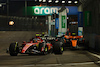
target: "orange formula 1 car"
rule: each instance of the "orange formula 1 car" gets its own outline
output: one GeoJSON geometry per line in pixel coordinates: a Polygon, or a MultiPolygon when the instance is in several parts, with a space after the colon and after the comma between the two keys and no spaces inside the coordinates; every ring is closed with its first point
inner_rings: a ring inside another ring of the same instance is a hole
{"type": "Polygon", "coordinates": [[[77,47],[81,44],[84,44],[84,41],[83,36],[69,36],[65,35],[64,38],[64,44],[65,42],[64,46],[69,46],[73,48],[79,48],[77,47]],[[82,39],[81,41],[79,40],[82,39]]]}

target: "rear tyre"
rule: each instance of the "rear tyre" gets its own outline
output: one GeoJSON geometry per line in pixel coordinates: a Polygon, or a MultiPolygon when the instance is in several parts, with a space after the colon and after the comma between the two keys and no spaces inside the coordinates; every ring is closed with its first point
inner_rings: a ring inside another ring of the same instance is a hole
{"type": "Polygon", "coordinates": [[[62,42],[55,42],[54,47],[53,45],[53,50],[55,54],[63,54],[63,47],[62,42]]]}
{"type": "Polygon", "coordinates": [[[9,47],[9,51],[11,56],[17,56],[19,51],[18,44],[14,43],[11,43],[9,47]]]}

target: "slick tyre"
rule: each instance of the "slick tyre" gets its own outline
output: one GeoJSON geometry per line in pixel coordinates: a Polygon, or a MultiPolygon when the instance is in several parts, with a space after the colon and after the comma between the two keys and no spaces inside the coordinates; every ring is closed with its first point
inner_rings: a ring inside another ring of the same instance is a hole
{"type": "Polygon", "coordinates": [[[11,43],[9,47],[9,51],[11,56],[17,56],[19,51],[18,44],[14,43],[11,43]]]}
{"type": "Polygon", "coordinates": [[[38,51],[39,50],[40,52],[43,46],[43,43],[39,43],[38,51]]]}
{"type": "Polygon", "coordinates": [[[61,42],[55,42],[54,47],[53,45],[53,50],[55,54],[63,54],[63,47],[61,42]]]}

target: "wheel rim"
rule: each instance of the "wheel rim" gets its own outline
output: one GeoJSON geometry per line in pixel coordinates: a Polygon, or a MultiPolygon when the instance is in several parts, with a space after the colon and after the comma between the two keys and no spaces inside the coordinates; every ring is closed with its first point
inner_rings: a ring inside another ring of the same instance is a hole
{"type": "Polygon", "coordinates": [[[61,50],[62,53],[64,49],[63,48],[63,47],[60,48],[61,50]]]}
{"type": "Polygon", "coordinates": [[[46,46],[45,51],[46,53],[48,51],[46,46]]]}

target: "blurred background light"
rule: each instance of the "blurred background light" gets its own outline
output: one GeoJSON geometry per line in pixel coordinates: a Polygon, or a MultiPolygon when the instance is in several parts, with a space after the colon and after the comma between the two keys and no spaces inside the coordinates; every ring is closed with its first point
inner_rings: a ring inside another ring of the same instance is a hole
{"type": "Polygon", "coordinates": [[[62,1],[62,3],[65,3],[65,1],[62,1]]]}
{"type": "Polygon", "coordinates": [[[50,3],[53,1],[51,0],[47,1],[50,3]]]}
{"type": "Polygon", "coordinates": [[[55,3],[58,3],[60,1],[56,0],[55,3]]]}
{"type": "Polygon", "coordinates": [[[2,7],[2,4],[0,4],[0,7],[2,7]]]}
{"type": "Polygon", "coordinates": [[[46,2],[46,0],[43,0],[43,2],[46,2]]]}
{"type": "Polygon", "coordinates": [[[77,2],[79,1],[74,1],[75,4],[79,3],[77,2]]]}
{"type": "Polygon", "coordinates": [[[42,0],[39,0],[40,3],[42,0]]]}
{"type": "Polygon", "coordinates": [[[14,23],[15,22],[11,21],[10,20],[9,25],[14,25],[14,23]]]}
{"type": "Polygon", "coordinates": [[[73,2],[72,1],[68,1],[69,4],[73,2]]]}
{"type": "Polygon", "coordinates": [[[34,0],[36,1],[38,0],[34,0]]]}

